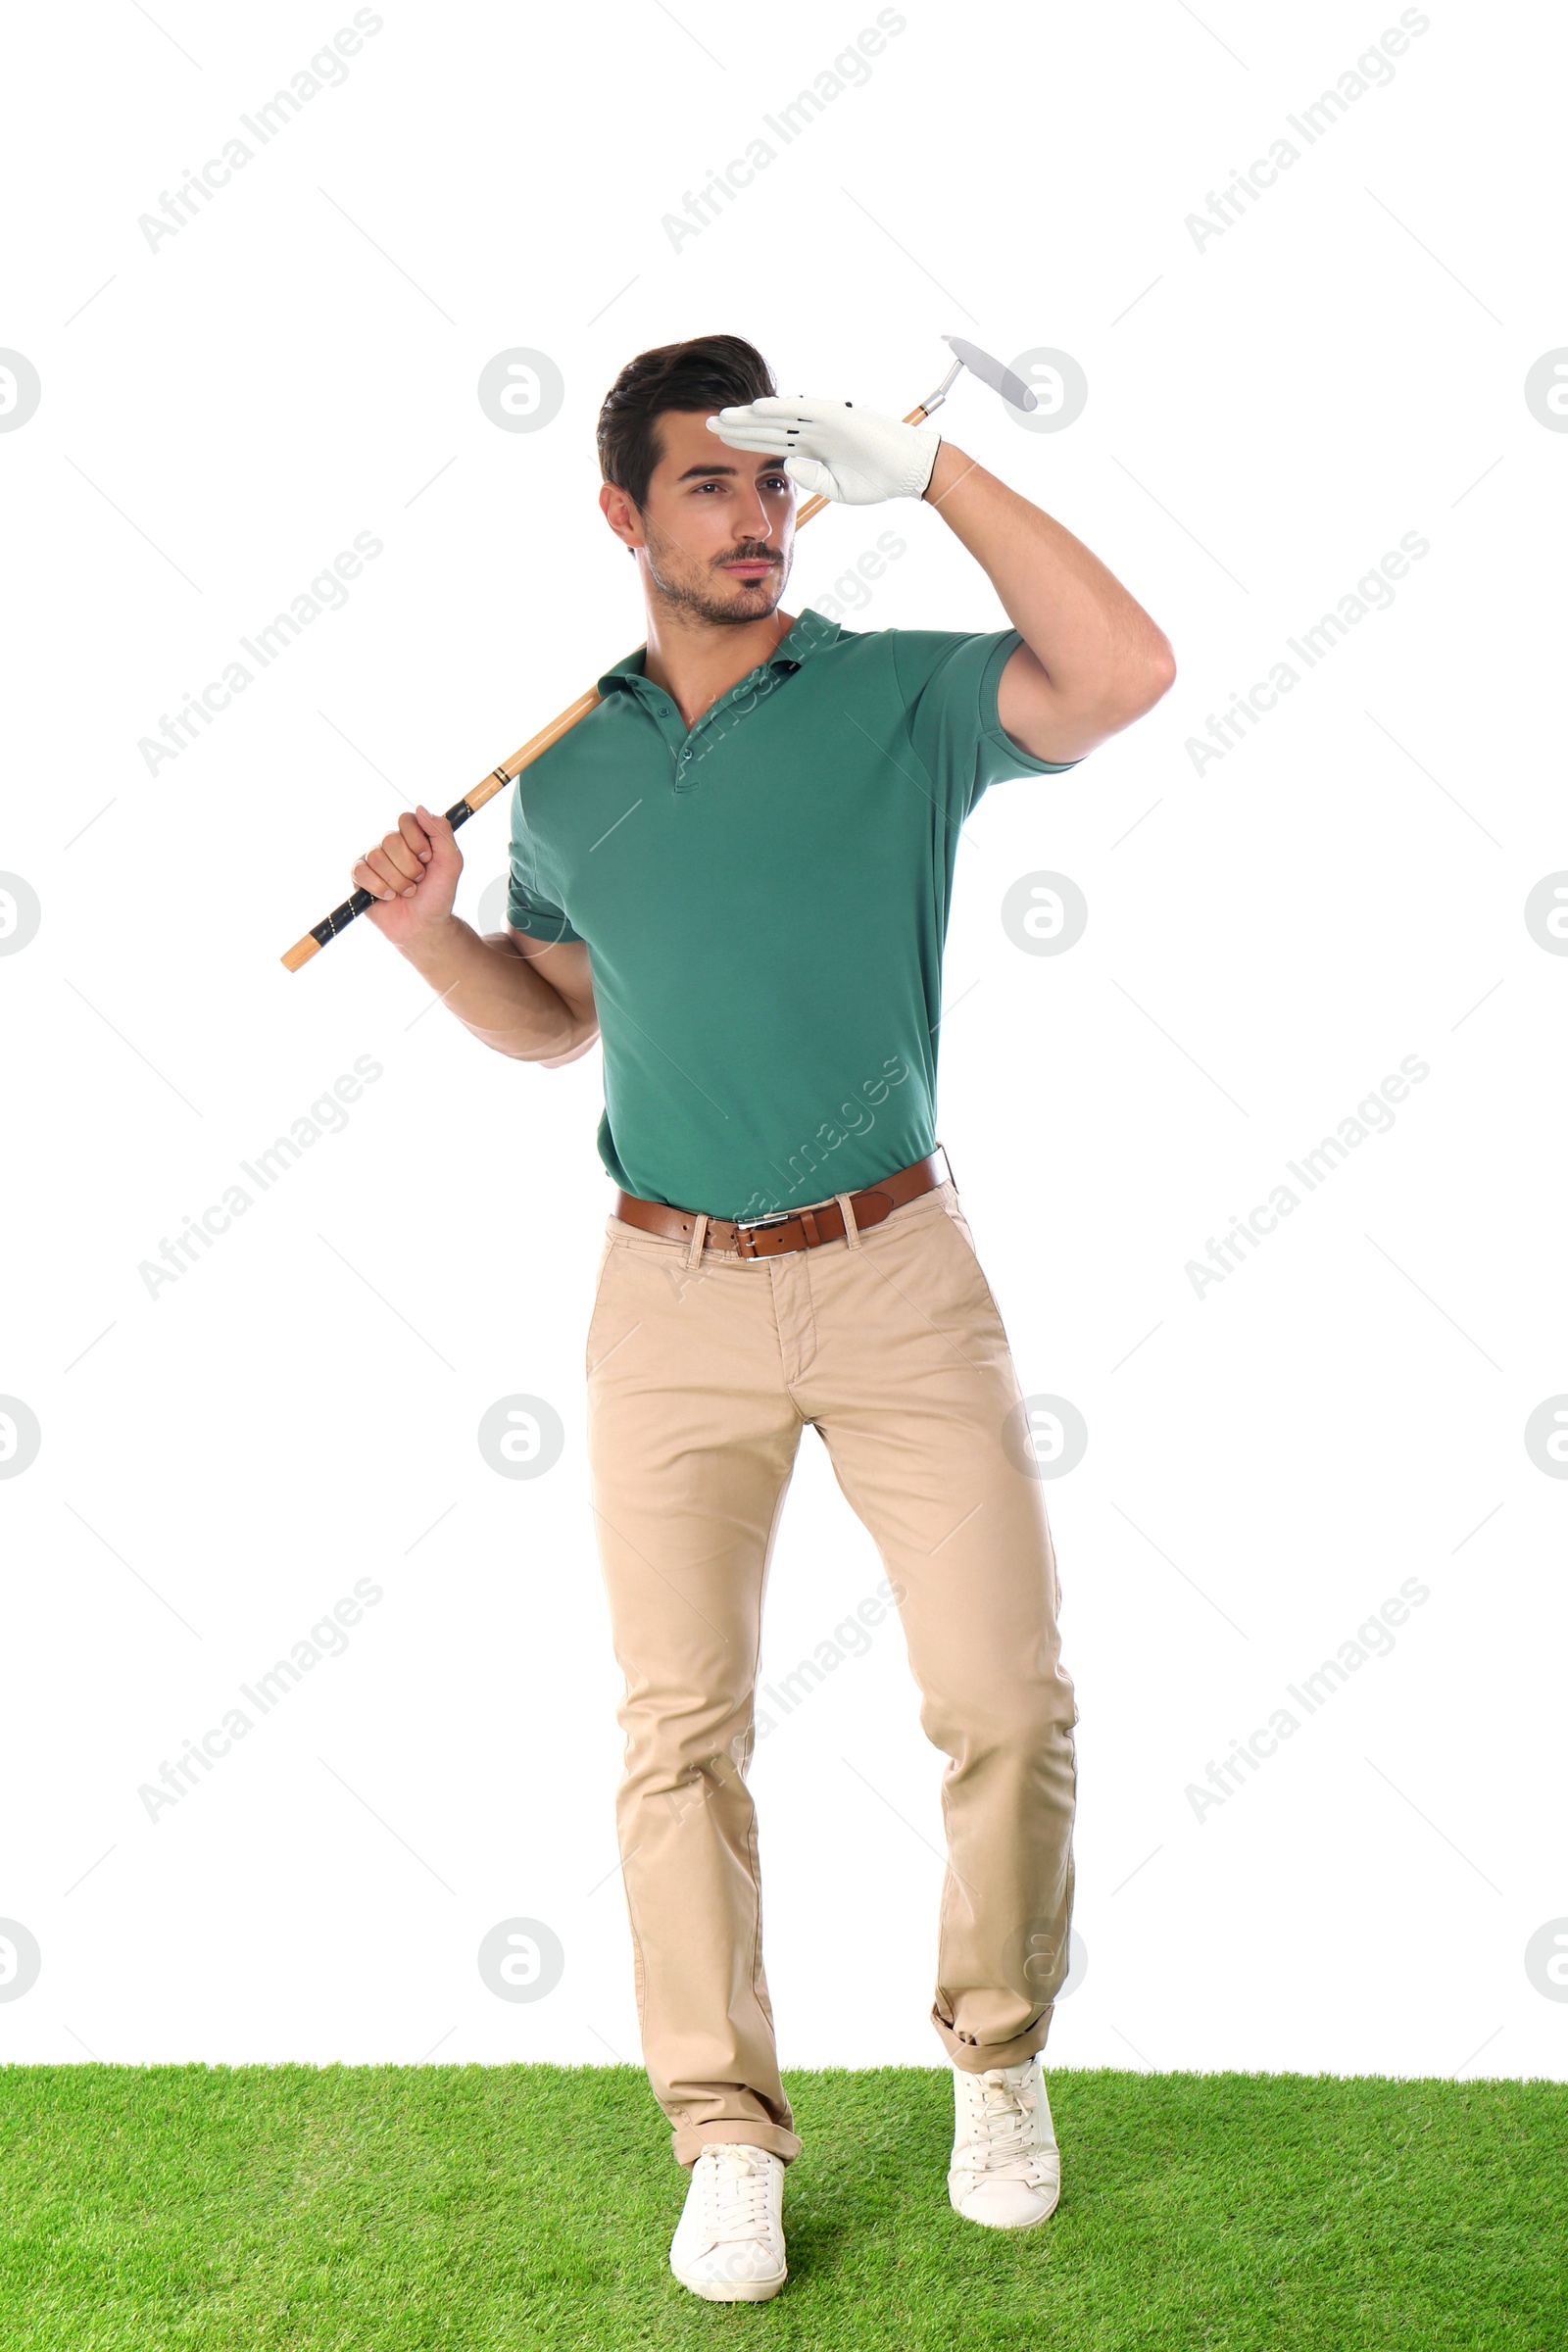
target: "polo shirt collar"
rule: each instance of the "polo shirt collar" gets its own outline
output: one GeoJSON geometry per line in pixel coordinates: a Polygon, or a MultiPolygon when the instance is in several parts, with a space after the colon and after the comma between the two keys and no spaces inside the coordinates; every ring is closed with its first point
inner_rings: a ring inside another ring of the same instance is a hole
{"type": "MultiPolygon", "coordinates": [[[[764,669],[786,671],[798,668],[810,655],[836,640],[841,633],[839,624],[831,621],[809,607],[796,620],[767,661],[749,675],[756,677],[764,669]]],[[[612,690],[621,687],[635,694],[641,688],[649,691],[645,675],[646,645],[613,665],[595,682],[601,700],[612,690]]]]}

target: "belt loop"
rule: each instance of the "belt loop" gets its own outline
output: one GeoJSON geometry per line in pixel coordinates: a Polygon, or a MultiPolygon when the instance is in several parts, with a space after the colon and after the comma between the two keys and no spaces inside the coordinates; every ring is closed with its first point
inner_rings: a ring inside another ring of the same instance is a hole
{"type": "Polygon", "coordinates": [[[691,1245],[688,1251],[687,1266],[689,1270],[697,1265],[703,1250],[709,1219],[708,1212],[699,1212],[696,1217],[691,1245]]]}
{"type": "Polygon", "coordinates": [[[861,1246],[851,1196],[848,1192],[841,1192],[835,1196],[844,1219],[846,1238],[852,1250],[858,1250],[861,1246]]]}

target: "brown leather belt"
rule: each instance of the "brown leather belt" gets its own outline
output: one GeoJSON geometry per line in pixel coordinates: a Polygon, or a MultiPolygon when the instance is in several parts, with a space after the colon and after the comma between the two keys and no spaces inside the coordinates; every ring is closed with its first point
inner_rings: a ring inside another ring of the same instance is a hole
{"type": "MultiPolygon", "coordinates": [[[[847,1227],[837,1198],[796,1210],[737,1221],[709,1217],[702,1247],[747,1258],[771,1257],[846,1238],[847,1227]]],[[[944,1146],[935,1152],[877,1181],[876,1185],[849,1194],[858,1232],[881,1223],[897,1207],[953,1179],[944,1146]]],[[[695,1231],[697,1213],[616,1191],[613,1216],[643,1230],[673,1240],[689,1240],[695,1231]]]]}

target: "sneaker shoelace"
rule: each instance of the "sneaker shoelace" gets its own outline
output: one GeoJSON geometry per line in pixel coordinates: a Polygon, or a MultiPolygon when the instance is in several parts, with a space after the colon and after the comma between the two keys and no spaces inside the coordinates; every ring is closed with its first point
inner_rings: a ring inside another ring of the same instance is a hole
{"type": "Polygon", "coordinates": [[[755,2165],[749,2157],[715,2149],[704,2152],[699,2164],[704,2177],[703,2195],[704,2233],[714,2244],[757,2238],[766,2230],[769,2215],[767,2168],[755,2165]]]}
{"type": "Polygon", "coordinates": [[[1044,2152],[1028,2141],[1038,2102],[1035,2091],[1009,2087],[1000,2070],[990,2070],[981,2078],[984,2087],[975,2121],[982,2138],[979,2146],[966,2149],[960,2159],[981,2171],[998,2172],[1014,2165],[1029,2165],[1044,2152]]]}

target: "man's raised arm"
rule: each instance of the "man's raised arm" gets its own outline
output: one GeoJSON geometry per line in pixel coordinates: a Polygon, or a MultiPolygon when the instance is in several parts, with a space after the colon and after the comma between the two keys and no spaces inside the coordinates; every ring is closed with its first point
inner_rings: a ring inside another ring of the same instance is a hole
{"type": "Polygon", "coordinates": [[[1023,639],[1003,669],[998,691],[998,718],[1004,732],[1039,760],[1073,761],[1152,709],[1175,679],[1175,656],[1163,632],[1101,561],[1062,525],[944,439],[924,494],[989,576],[1010,620],[1023,639]]]}
{"type": "Polygon", "coordinates": [[[707,419],[709,429],[731,447],[779,455],[798,489],[858,506],[906,496],[933,505],[987,574],[1022,642],[1005,663],[999,686],[999,719],[1004,731],[1039,760],[1069,763],[1151,710],[1175,680],[1175,657],[1163,632],[1101,561],[1060,524],[927,426],[918,427],[839,399],[770,396],[721,410],[707,419]]]}

